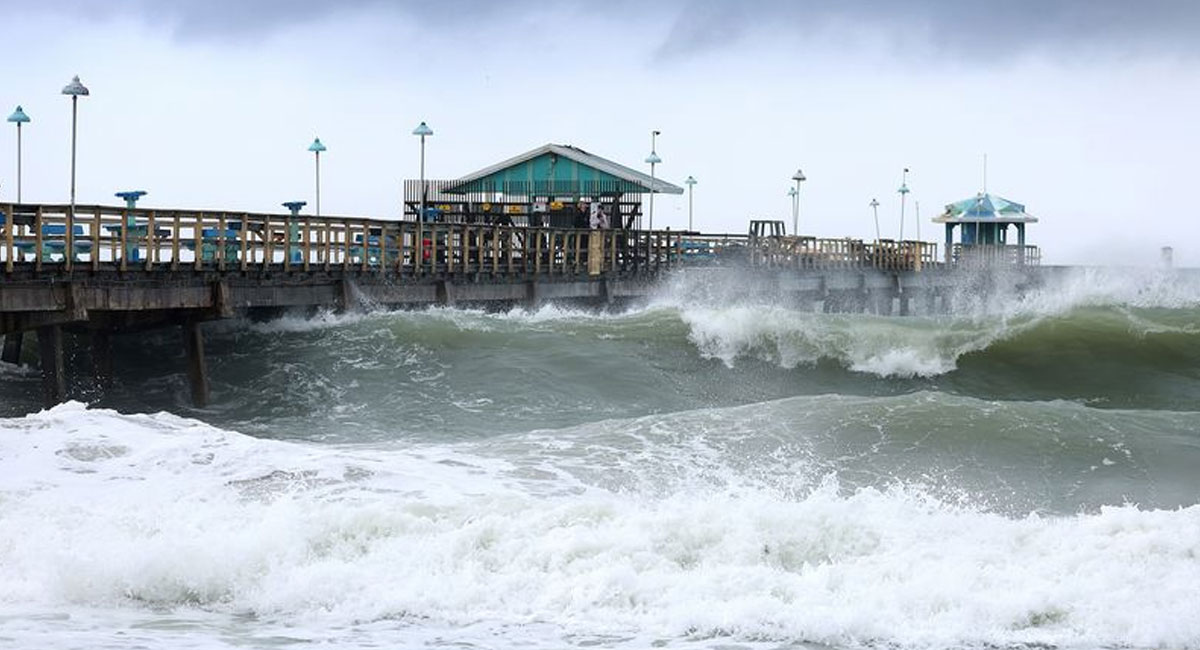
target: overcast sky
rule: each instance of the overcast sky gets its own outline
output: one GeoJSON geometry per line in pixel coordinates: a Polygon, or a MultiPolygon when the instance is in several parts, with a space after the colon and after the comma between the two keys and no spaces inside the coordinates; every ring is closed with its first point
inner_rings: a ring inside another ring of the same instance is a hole
{"type": "MultiPolygon", "coordinates": [[[[743,232],[749,218],[791,219],[790,176],[802,167],[801,230],[808,235],[875,237],[869,200],[878,197],[883,237],[897,236],[901,169],[910,167],[906,238],[916,233],[915,202],[919,202],[922,238],[940,242],[943,233],[928,221],[947,204],[983,189],[982,158],[989,156],[987,190],[1021,203],[1042,221],[1028,230],[1049,263],[1156,263],[1159,246],[1174,245],[1179,263],[1200,267],[1200,219],[1190,201],[1200,126],[1200,3],[1192,1],[1034,0],[819,0],[540,2],[373,0],[42,0],[36,3],[0,1],[6,55],[0,63],[0,112],[21,104],[34,121],[24,127],[26,201],[66,202],[69,188],[70,102],[59,90],[77,73],[93,93],[80,101],[78,194],[80,203],[116,203],[115,190],[148,189],[145,205],[275,211],[282,200],[313,199],[311,139],[319,135],[329,148],[322,158],[323,213],[376,216],[398,215],[401,179],[418,176],[419,141],[410,132],[423,119],[435,130],[426,150],[428,177],[454,178],[548,142],[571,144],[645,171],[652,129],[660,129],[658,175],[677,184],[695,175],[695,225],[706,231],[743,232]]],[[[0,141],[0,200],[15,200],[15,129],[9,123],[0,141]]],[[[687,196],[658,198],[655,225],[683,228],[687,222],[687,196]]]]}

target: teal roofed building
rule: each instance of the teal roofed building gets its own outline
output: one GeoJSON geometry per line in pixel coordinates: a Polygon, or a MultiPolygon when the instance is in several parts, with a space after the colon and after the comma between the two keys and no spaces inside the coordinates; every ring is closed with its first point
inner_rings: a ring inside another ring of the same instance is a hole
{"type": "Polygon", "coordinates": [[[1024,205],[992,194],[981,193],[973,197],[946,205],[943,213],[931,221],[945,225],[945,254],[947,263],[959,263],[968,258],[977,259],[1002,257],[1018,264],[1035,263],[1039,260],[1037,248],[1026,245],[1025,228],[1027,224],[1036,223],[1039,219],[1027,213],[1024,205]],[[1015,245],[1009,243],[1009,227],[1015,227],[1017,238],[1015,245]],[[961,228],[958,244],[954,244],[953,233],[956,227],[961,228]]]}
{"type": "Polygon", "coordinates": [[[573,146],[556,144],[547,144],[454,180],[426,182],[424,187],[417,181],[407,181],[405,195],[406,217],[415,218],[424,192],[429,220],[474,223],[512,223],[516,225],[546,225],[560,227],[587,227],[592,212],[602,212],[609,227],[636,228],[640,225],[642,195],[653,193],[682,195],[683,188],[573,146]]]}

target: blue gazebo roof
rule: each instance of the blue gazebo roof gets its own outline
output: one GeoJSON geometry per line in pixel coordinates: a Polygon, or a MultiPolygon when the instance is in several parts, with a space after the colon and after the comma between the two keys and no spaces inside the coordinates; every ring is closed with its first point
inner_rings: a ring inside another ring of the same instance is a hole
{"type": "Polygon", "coordinates": [[[973,197],[946,205],[944,213],[932,220],[938,223],[1036,223],[1038,219],[1027,213],[1024,205],[992,194],[981,193],[973,197]]]}

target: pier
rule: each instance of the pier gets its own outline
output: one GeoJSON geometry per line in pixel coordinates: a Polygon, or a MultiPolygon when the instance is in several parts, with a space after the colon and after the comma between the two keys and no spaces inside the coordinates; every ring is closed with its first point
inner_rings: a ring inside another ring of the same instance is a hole
{"type": "MultiPolygon", "coordinates": [[[[90,342],[94,373],[102,385],[112,375],[111,337],[155,328],[180,327],[193,400],[200,407],[209,402],[201,323],[237,316],[269,316],[290,309],[349,310],[357,306],[398,307],[449,305],[533,306],[548,300],[576,300],[598,305],[646,295],[668,270],[689,267],[720,273],[729,268],[753,269],[757,277],[747,291],[767,290],[817,304],[825,311],[870,311],[883,314],[927,313],[948,308],[949,293],[956,285],[952,265],[938,260],[936,244],[790,237],[763,225],[744,235],[713,235],[618,228],[592,229],[533,225],[306,216],[298,213],[264,214],[127,207],[11,204],[0,207],[0,334],[4,335],[3,361],[18,363],[26,333],[35,332],[47,406],[67,399],[63,360],[64,330],[90,342]]],[[[1036,248],[992,247],[991,256],[1036,265],[1036,248]]]]}

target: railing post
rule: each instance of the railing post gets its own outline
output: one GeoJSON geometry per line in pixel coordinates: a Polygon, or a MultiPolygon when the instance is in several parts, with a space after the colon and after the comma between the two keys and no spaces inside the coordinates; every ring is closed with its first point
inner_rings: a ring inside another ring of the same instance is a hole
{"type": "Polygon", "coordinates": [[[194,270],[201,271],[203,264],[203,212],[196,212],[193,236],[194,244],[194,270]]]}
{"type": "Polygon", "coordinates": [[[91,236],[92,241],[91,264],[92,270],[95,271],[99,269],[99,261],[101,248],[100,245],[100,235],[102,222],[101,209],[97,207],[94,213],[91,236]]]}
{"type": "Polygon", "coordinates": [[[39,205],[35,215],[35,271],[39,272],[42,270],[43,258],[43,246],[44,242],[43,229],[43,207],[39,205]]]}
{"type": "Polygon", "coordinates": [[[172,256],[171,271],[178,271],[180,254],[180,244],[182,227],[180,214],[177,210],[174,214],[172,249],[172,256]]]}
{"type": "Polygon", "coordinates": [[[5,262],[6,273],[13,273],[14,253],[13,232],[16,227],[15,220],[15,211],[13,205],[9,203],[5,215],[5,247],[6,251],[5,262]]]}
{"type": "Polygon", "coordinates": [[[147,253],[146,257],[145,270],[151,271],[156,258],[160,258],[160,254],[158,250],[158,245],[156,240],[155,223],[156,213],[152,209],[147,216],[147,253]]]}

